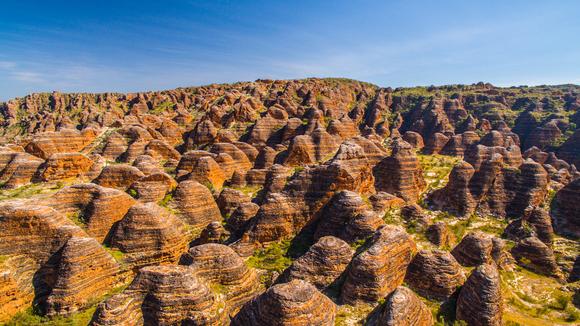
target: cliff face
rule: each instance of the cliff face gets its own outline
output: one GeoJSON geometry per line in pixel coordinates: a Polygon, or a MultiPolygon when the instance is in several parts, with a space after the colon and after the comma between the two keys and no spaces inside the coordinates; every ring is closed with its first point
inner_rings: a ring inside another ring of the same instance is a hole
{"type": "MultiPolygon", "coordinates": [[[[312,79],[281,81],[266,80],[131,94],[34,94],[0,104],[0,265],[1,323],[20,316],[33,307],[47,318],[64,318],[96,307],[92,325],[178,324],[211,325],[327,325],[344,321],[349,325],[362,320],[381,325],[433,325],[432,310],[456,310],[456,317],[472,323],[501,324],[503,304],[499,286],[503,272],[523,273],[515,264],[540,274],[543,282],[574,279],[578,230],[578,130],[578,85],[500,88],[485,84],[390,89],[352,80],[312,79]],[[426,306],[420,296],[439,302],[426,306]]],[[[566,318],[556,308],[547,318],[566,318]]]]}

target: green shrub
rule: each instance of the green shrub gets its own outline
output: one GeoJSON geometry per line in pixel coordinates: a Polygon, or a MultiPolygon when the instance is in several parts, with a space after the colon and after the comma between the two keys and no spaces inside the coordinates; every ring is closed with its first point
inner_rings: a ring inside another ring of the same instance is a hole
{"type": "Polygon", "coordinates": [[[292,264],[292,259],[287,254],[290,244],[289,240],[273,243],[262,249],[256,250],[252,256],[247,260],[247,264],[251,267],[272,271],[281,272],[292,264]]]}
{"type": "Polygon", "coordinates": [[[556,310],[565,311],[568,306],[570,302],[570,297],[566,296],[562,294],[558,294],[555,299],[555,300],[550,303],[549,307],[556,310]]]}
{"type": "Polygon", "coordinates": [[[131,197],[136,198],[138,197],[138,194],[136,190],[132,188],[129,188],[127,192],[131,197]]]}
{"type": "Polygon", "coordinates": [[[167,193],[164,197],[159,203],[160,206],[163,207],[167,207],[169,202],[172,200],[172,195],[171,193],[167,193]]]}

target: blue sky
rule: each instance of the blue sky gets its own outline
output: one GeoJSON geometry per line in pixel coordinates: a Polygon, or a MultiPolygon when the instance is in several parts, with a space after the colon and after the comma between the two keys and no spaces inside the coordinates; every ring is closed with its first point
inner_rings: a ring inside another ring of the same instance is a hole
{"type": "Polygon", "coordinates": [[[580,83],[580,1],[355,1],[259,1],[106,1],[20,1],[4,1],[0,15],[0,101],[34,92],[58,90],[66,92],[81,91],[95,92],[152,90],[263,78],[345,77],[368,81],[383,86],[403,86],[477,82],[484,81],[499,85],[580,83]]]}

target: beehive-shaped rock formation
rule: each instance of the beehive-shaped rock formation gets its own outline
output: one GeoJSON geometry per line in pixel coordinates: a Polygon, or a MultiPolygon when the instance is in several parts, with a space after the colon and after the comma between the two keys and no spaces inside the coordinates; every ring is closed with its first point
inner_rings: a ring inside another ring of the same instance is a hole
{"type": "Polygon", "coordinates": [[[341,301],[350,304],[360,301],[372,302],[384,297],[394,290],[397,287],[402,284],[408,264],[410,263],[415,250],[415,244],[409,235],[402,228],[389,225],[385,225],[378,230],[370,241],[371,243],[367,250],[354,257],[346,272],[346,278],[341,290],[341,301]]]}
{"type": "Polygon", "coordinates": [[[119,249],[124,253],[124,260],[134,267],[176,262],[182,253],[186,251],[188,241],[190,240],[184,224],[181,220],[161,207],[153,203],[137,204],[131,207],[125,216],[119,223],[111,239],[111,245],[119,249]]]}
{"type": "Polygon", "coordinates": [[[138,199],[143,202],[159,202],[178,185],[172,177],[165,173],[161,172],[157,172],[143,177],[134,182],[129,188],[134,190],[138,199]]]}
{"type": "Polygon", "coordinates": [[[120,189],[121,190],[126,190],[132,184],[136,181],[145,176],[140,170],[135,167],[125,164],[114,164],[112,165],[108,165],[102,170],[100,174],[93,182],[104,187],[120,189]]]}
{"type": "Polygon", "coordinates": [[[149,266],[141,269],[129,287],[121,293],[114,296],[99,305],[93,319],[92,325],[133,325],[137,324],[152,325],[174,325],[178,324],[193,325],[224,325],[227,317],[221,308],[224,303],[219,300],[201,280],[197,278],[193,269],[187,266],[149,266]]]}
{"type": "Polygon", "coordinates": [[[85,175],[91,169],[93,162],[90,158],[83,154],[79,153],[55,153],[50,156],[45,163],[45,166],[41,176],[43,181],[53,181],[79,177],[85,175]]]}
{"type": "Polygon", "coordinates": [[[70,237],[59,254],[55,275],[56,279],[51,292],[47,299],[47,314],[66,314],[74,312],[110,291],[118,281],[117,276],[119,265],[113,257],[93,238],[70,237]]]}
{"type": "Polygon", "coordinates": [[[465,281],[465,277],[462,268],[451,254],[446,251],[438,250],[428,251],[422,249],[413,259],[409,265],[405,279],[410,288],[423,296],[433,298],[439,300],[445,300],[451,296],[465,281]]]}
{"type": "Polygon", "coordinates": [[[560,277],[560,270],[557,264],[553,251],[549,247],[536,237],[530,236],[520,241],[512,248],[511,252],[513,256],[519,264],[531,270],[543,275],[560,277]]]}
{"type": "Polygon", "coordinates": [[[399,140],[393,145],[392,155],[379,162],[374,168],[373,172],[376,179],[375,188],[379,191],[384,191],[398,196],[408,201],[416,201],[420,193],[425,187],[426,184],[423,178],[421,167],[412,146],[406,142],[399,140]]]}
{"type": "Polygon", "coordinates": [[[315,234],[315,238],[319,238],[328,235],[335,236],[348,242],[352,242],[358,239],[364,239],[372,235],[378,227],[385,223],[378,215],[371,211],[359,195],[355,192],[344,190],[335,194],[322,212],[319,221],[315,234]]]}
{"type": "Polygon", "coordinates": [[[287,282],[294,279],[300,279],[306,281],[315,286],[320,290],[324,290],[340,277],[348,265],[354,255],[354,251],[347,243],[340,239],[332,236],[323,236],[314,244],[310,248],[306,253],[294,261],[290,267],[284,271],[279,280],[281,282],[287,282]]]}
{"type": "Polygon", "coordinates": [[[580,238],[580,211],[578,208],[578,203],[580,200],[580,178],[578,178],[557,192],[553,202],[551,211],[553,219],[554,227],[556,233],[563,235],[572,237],[577,239],[580,238]]]}
{"type": "Polygon", "coordinates": [[[173,199],[169,204],[177,213],[180,218],[187,224],[197,228],[202,228],[211,222],[217,221],[221,221],[222,219],[219,209],[209,189],[196,181],[191,180],[187,180],[179,183],[173,195],[173,199]]]}
{"type": "Polygon", "coordinates": [[[85,184],[76,184],[62,189],[47,200],[47,204],[63,214],[74,218],[85,225],[85,229],[87,233],[99,241],[103,242],[111,230],[114,224],[123,218],[131,206],[135,204],[135,200],[130,196],[122,191],[110,188],[107,188],[91,183],[85,184]]]}
{"type": "Polygon", "coordinates": [[[491,255],[493,247],[492,237],[484,232],[477,231],[465,235],[461,241],[451,252],[457,261],[464,266],[477,266],[481,264],[488,263],[493,259],[491,255]]]}
{"type": "Polygon", "coordinates": [[[336,305],[328,298],[319,292],[313,285],[301,280],[294,280],[288,283],[278,284],[271,287],[264,293],[245,305],[240,311],[232,320],[232,325],[253,325],[257,326],[276,325],[292,325],[301,326],[312,325],[319,326],[334,325],[336,310],[336,305]]]}
{"type": "Polygon", "coordinates": [[[222,294],[224,295],[230,313],[236,311],[245,303],[258,294],[261,289],[259,282],[258,276],[255,270],[247,267],[244,261],[234,250],[227,246],[220,244],[205,244],[192,247],[184,257],[183,262],[192,267],[199,278],[203,279],[212,284],[218,285],[222,294]]]}
{"type": "Polygon", "coordinates": [[[503,324],[502,321],[503,308],[502,295],[500,284],[500,277],[496,267],[492,264],[484,264],[477,267],[470,275],[460,291],[456,307],[456,319],[466,321],[468,325],[485,326],[499,326],[503,324]]]}
{"type": "Polygon", "coordinates": [[[386,301],[382,307],[380,307],[380,311],[376,319],[369,322],[368,325],[383,326],[429,326],[433,325],[433,317],[429,309],[413,291],[403,286],[399,286],[390,294],[386,297],[386,301]]]}

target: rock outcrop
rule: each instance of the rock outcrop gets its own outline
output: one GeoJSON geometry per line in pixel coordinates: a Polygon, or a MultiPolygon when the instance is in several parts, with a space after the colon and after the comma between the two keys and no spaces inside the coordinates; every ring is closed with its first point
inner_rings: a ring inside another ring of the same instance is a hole
{"type": "Polygon", "coordinates": [[[92,321],[92,325],[132,325],[136,324],[155,325],[173,325],[177,324],[206,325],[224,325],[227,317],[222,310],[224,304],[201,280],[197,278],[193,269],[186,266],[149,266],[141,269],[129,287],[121,293],[113,296],[99,305],[92,321]]]}
{"type": "Polygon", "coordinates": [[[492,258],[491,254],[493,247],[492,237],[485,233],[478,231],[465,235],[461,241],[451,252],[457,261],[464,266],[476,266],[491,262],[492,258]]]}
{"type": "Polygon", "coordinates": [[[118,224],[111,238],[111,246],[117,248],[124,253],[124,260],[134,268],[151,265],[156,265],[162,263],[170,263],[177,262],[182,253],[186,252],[189,236],[182,221],[163,208],[153,203],[133,205],[124,217],[118,224]]]}
{"type": "Polygon", "coordinates": [[[113,164],[105,166],[100,174],[93,182],[104,187],[120,189],[121,190],[126,190],[136,181],[145,176],[140,170],[135,167],[125,164],[113,164]]]}
{"type": "Polygon", "coordinates": [[[331,235],[339,238],[350,243],[360,239],[365,239],[372,235],[384,223],[378,215],[371,211],[359,195],[354,192],[345,190],[335,194],[327,205],[323,210],[319,218],[319,222],[315,234],[315,238],[331,235]]]}
{"type": "Polygon", "coordinates": [[[512,248],[511,253],[518,263],[520,265],[540,274],[550,276],[561,277],[559,268],[556,261],[553,251],[549,247],[536,237],[530,236],[520,241],[512,248]]]}
{"type": "Polygon", "coordinates": [[[58,211],[74,220],[83,224],[87,233],[101,242],[105,241],[114,225],[123,218],[131,206],[135,205],[135,200],[130,196],[122,191],[110,188],[106,188],[92,183],[78,184],[63,188],[47,200],[47,205],[53,207],[58,211]]]}
{"type": "Polygon", "coordinates": [[[130,190],[135,191],[136,197],[139,200],[143,202],[158,202],[164,199],[167,194],[172,192],[176,188],[177,184],[175,180],[169,175],[163,172],[155,172],[141,178],[136,181],[130,186],[130,190]]]}
{"type": "Polygon", "coordinates": [[[173,208],[181,219],[187,224],[197,228],[203,228],[208,224],[215,221],[221,221],[222,219],[219,209],[211,193],[208,188],[193,180],[187,180],[179,183],[176,188],[169,206],[173,208]]]}
{"type": "Polygon", "coordinates": [[[406,142],[402,141],[396,141],[392,150],[392,155],[379,162],[373,169],[373,173],[375,177],[375,187],[378,191],[382,191],[396,195],[408,201],[416,201],[419,195],[426,186],[420,165],[412,146],[406,142]]]}
{"type": "Polygon", "coordinates": [[[91,238],[71,237],[58,254],[54,275],[55,279],[51,292],[46,301],[46,310],[48,315],[59,314],[70,314],[98,299],[116,285],[118,281],[119,264],[108,252],[103,249],[95,239],[91,238]]]}
{"type": "Polygon", "coordinates": [[[389,225],[386,225],[377,230],[371,241],[368,249],[355,256],[347,269],[344,283],[341,290],[340,300],[345,303],[352,304],[358,301],[371,302],[381,299],[390,293],[403,282],[407,266],[411,261],[413,254],[416,249],[415,244],[411,238],[402,228],[389,225]]]}
{"type": "Polygon", "coordinates": [[[461,266],[451,254],[446,251],[438,250],[428,251],[422,249],[413,259],[408,267],[405,280],[409,287],[421,295],[427,297],[443,301],[449,298],[465,281],[465,276],[461,266]]]}
{"type": "Polygon", "coordinates": [[[492,264],[483,264],[474,269],[461,289],[457,300],[456,309],[456,319],[465,321],[470,325],[482,325],[480,326],[502,325],[503,304],[500,283],[500,277],[496,267],[492,264]]]}
{"type": "Polygon", "coordinates": [[[97,131],[93,129],[84,129],[80,131],[69,129],[65,129],[58,132],[49,132],[38,135],[29,143],[25,147],[25,151],[43,159],[47,159],[54,154],[63,153],[72,153],[81,151],[86,146],[90,144],[97,137],[97,131]]]}
{"type": "Polygon", "coordinates": [[[552,204],[551,212],[553,219],[553,226],[556,233],[567,236],[572,237],[576,239],[580,238],[580,211],[577,206],[580,199],[580,178],[571,182],[566,186],[558,191],[556,194],[552,204]]]}
{"type": "Polygon", "coordinates": [[[472,167],[469,163],[463,162],[458,165],[451,171],[449,183],[443,188],[436,191],[430,196],[428,201],[437,209],[443,209],[462,216],[468,215],[477,210],[483,213],[501,216],[520,217],[528,206],[537,206],[542,203],[547,193],[548,175],[540,164],[528,159],[518,168],[506,167],[500,154],[494,154],[493,158],[483,161],[478,171],[472,167]]]}
{"type": "Polygon", "coordinates": [[[351,261],[354,251],[347,243],[340,239],[332,236],[324,236],[311,246],[309,250],[303,255],[294,261],[291,266],[286,269],[279,278],[279,282],[287,282],[297,278],[306,281],[315,286],[320,290],[324,290],[339,278],[351,261]]]}
{"type": "Polygon", "coordinates": [[[336,310],[336,305],[328,298],[319,292],[313,285],[301,280],[294,280],[290,282],[276,285],[271,287],[264,293],[245,305],[236,316],[232,319],[232,325],[254,325],[258,326],[275,325],[310,325],[327,326],[334,325],[336,310]]]}
{"type": "Polygon", "coordinates": [[[535,236],[547,245],[551,247],[553,243],[554,231],[553,231],[551,219],[547,211],[541,208],[537,207],[535,208],[526,210],[522,218],[515,220],[508,225],[505,230],[504,233],[507,237],[517,241],[531,236],[535,236]]]}
{"type": "Polygon", "coordinates": [[[41,176],[43,181],[50,181],[61,180],[80,177],[88,173],[94,163],[90,158],[83,154],[79,153],[54,153],[46,160],[44,169],[41,176]]]}
{"type": "Polygon", "coordinates": [[[183,263],[192,267],[197,277],[219,288],[219,294],[223,296],[229,312],[231,314],[235,313],[240,307],[258,294],[261,290],[258,275],[255,270],[247,267],[244,261],[234,250],[227,246],[220,244],[204,244],[190,248],[182,260],[183,263]]]}
{"type": "Polygon", "coordinates": [[[430,310],[413,291],[403,286],[399,286],[390,294],[386,297],[386,301],[380,309],[379,315],[373,320],[368,323],[369,325],[380,326],[429,326],[433,325],[433,317],[430,310]]]}
{"type": "Polygon", "coordinates": [[[455,245],[455,240],[456,242],[455,236],[449,229],[445,222],[440,221],[435,223],[428,226],[425,232],[427,239],[432,243],[437,246],[441,248],[449,248],[455,245]]]}

